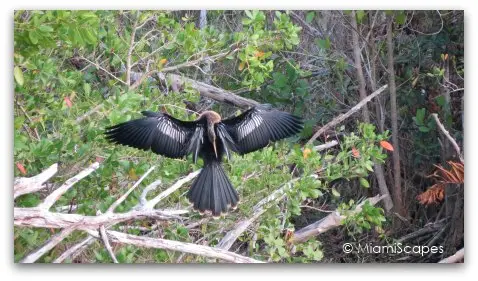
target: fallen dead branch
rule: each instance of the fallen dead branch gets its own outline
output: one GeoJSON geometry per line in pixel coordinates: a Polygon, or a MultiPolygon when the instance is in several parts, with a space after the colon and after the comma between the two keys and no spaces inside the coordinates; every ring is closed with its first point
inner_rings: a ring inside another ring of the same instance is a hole
{"type": "Polygon", "coordinates": [[[181,76],[176,74],[172,74],[162,75],[157,75],[161,81],[173,86],[178,89],[182,88],[185,83],[189,84],[193,88],[197,90],[202,96],[213,99],[218,101],[227,103],[235,105],[243,108],[247,108],[260,104],[256,101],[239,96],[233,93],[220,88],[215,87],[205,83],[181,76]]]}
{"type": "MultiPolygon", "coordinates": [[[[19,262],[26,263],[33,263],[53,248],[75,230],[107,234],[108,228],[114,225],[125,221],[148,218],[163,220],[180,219],[179,215],[188,213],[190,210],[157,210],[153,208],[157,203],[189,181],[196,177],[199,171],[194,171],[151,200],[146,200],[146,195],[152,188],[143,191],[142,198],[138,204],[128,212],[122,213],[113,212],[127,197],[150,173],[155,167],[150,168],[128,191],[111,205],[106,213],[93,216],[88,216],[77,214],[72,214],[50,211],[50,209],[58,199],[79,181],[94,172],[99,167],[99,163],[95,162],[87,168],[81,171],[47,196],[37,207],[25,208],[14,207],[14,225],[26,227],[59,228],[63,230],[52,237],[43,245],[26,256],[19,262]]],[[[45,188],[45,182],[57,172],[57,164],[50,167],[35,177],[15,179],[14,190],[14,197],[24,194],[38,191],[45,188]]],[[[53,262],[61,262],[71,256],[76,255],[92,243],[91,235],[72,247],[53,262]]],[[[97,234],[102,240],[114,261],[115,257],[108,240],[104,235],[97,234]]],[[[159,186],[160,181],[154,183],[159,186]]]]}
{"type": "MultiPolygon", "coordinates": [[[[247,257],[225,250],[195,244],[163,239],[138,236],[114,231],[107,231],[107,235],[113,242],[134,245],[142,247],[163,249],[188,253],[211,258],[215,258],[235,263],[261,263],[263,262],[247,257]]],[[[100,237],[96,231],[89,231],[90,235],[96,237],[100,237]]]]}
{"type": "MultiPolygon", "coordinates": [[[[310,238],[314,236],[318,235],[336,227],[340,226],[342,221],[349,215],[342,214],[337,210],[331,213],[322,219],[303,228],[297,231],[293,234],[289,240],[290,243],[298,243],[306,241],[310,238]]],[[[376,204],[386,196],[383,195],[379,195],[367,199],[356,207],[351,214],[355,214],[360,212],[364,203],[368,201],[372,205],[376,204]]]]}
{"type": "Polygon", "coordinates": [[[42,185],[55,174],[57,173],[58,168],[58,164],[55,163],[45,170],[39,174],[33,177],[27,178],[21,177],[23,178],[18,178],[14,180],[14,199],[21,195],[36,192],[46,187],[47,186],[42,185]]]}

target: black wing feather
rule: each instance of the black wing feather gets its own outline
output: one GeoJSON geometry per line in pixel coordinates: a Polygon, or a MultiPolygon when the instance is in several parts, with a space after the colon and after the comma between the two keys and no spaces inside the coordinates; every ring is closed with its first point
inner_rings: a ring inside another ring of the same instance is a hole
{"type": "Polygon", "coordinates": [[[141,112],[145,117],[129,121],[107,128],[106,133],[106,139],[111,142],[128,146],[144,150],[152,150],[154,153],[173,158],[180,158],[186,156],[194,148],[189,145],[191,137],[194,133],[199,122],[193,121],[181,121],[167,114],[147,111],[141,112]]]}
{"type": "Polygon", "coordinates": [[[288,113],[277,110],[259,107],[255,107],[250,109],[238,116],[223,120],[222,121],[227,131],[234,141],[233,149],[240,154],[243,154],[255,151],[266,146],[271,142],[286,138],[298,133],[303,129],[303,122],[301,118],[288,113]]]}

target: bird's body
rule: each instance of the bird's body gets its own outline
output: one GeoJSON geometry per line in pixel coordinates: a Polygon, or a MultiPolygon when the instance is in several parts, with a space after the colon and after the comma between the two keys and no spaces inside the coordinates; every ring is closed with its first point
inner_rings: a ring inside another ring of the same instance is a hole
{"type": "Polygon", "coordinates": [[[220,115],[213,111],[205,111],[194,121],[181,121],[167,114],[146,111],[142,112],[145,117],[133,120],[108,128],[106,132],[106,138],[112,142],[145,150],[151,150],[155,153],[172,158],[181,158],[191,154],[195,163],[200,156],[204,163],[203,169],[193,183],[188,193],[188,197],[195,209],[202,213],[209,212],[214,216],[218,216],[237,206],[239,196],[226,175],[221,163],[225,155],[229,159],[233,151],[242,155],[267,146],[272,141],[276,141],[294,135],[302,129],[302,120],[298,117],[281,111],[268,109],[262,106],[250,109],[238,116],[223,120],[220,115]]]}

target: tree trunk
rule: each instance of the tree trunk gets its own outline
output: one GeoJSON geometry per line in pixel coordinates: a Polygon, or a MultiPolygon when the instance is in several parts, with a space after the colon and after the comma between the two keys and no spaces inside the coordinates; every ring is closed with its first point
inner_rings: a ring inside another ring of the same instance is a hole
{"type": "MultiPolygon", "coordinates": [[[[354,30],[352,30],[352,45],[354,52],[354,62],[357,73],[357,78],[359,82],[359,88],[360,100],[366,99],[365,80],[361,63],[361,50],[359,42],[359,37],[355,11],[352,11],[351,16],[351,22],[354,30]]],[[[371,123],[370,122],[369,112],[366,104],[362,109],[363,121],[367,123],[371,123]]]]}
{"type": "Polygon", "coordinates": [[[388,63],[390,94],[391,113],[392,135],[392,141],[394,149],[393,154],[394,187],[393,190],[393,199],[395,207],[396,212],[402,216],[402,217],[406,217],[406,210],[403,204],[402,198],[403,198],[401,183],[400,160],[399,148],[398,133],[398,117],[396,95],[396,90],[394,66],[393,47],[392,33],[393,31],[392,27],[393,25],[393,18],[390,18],[387,27],[387,41],[388,63]]]}

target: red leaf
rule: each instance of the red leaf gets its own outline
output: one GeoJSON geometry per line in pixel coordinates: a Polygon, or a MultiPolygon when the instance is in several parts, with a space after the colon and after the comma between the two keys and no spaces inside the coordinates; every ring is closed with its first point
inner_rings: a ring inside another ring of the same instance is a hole
{"type": "Polygon", "coordinates": [[[380,145],[385,149],[390,151],[394,151],[394,148],[393,147],[389,142],[385,141],[380,141],[380,145]]]}
{"type": "Polygon", "coordinates": [[[100,156],[96,156],[96,160],[95,158],[96,162],[101,163],[103,162],[105,158],[104,158],[100,156]]]}
{"type": "Polygon", "coordinates": [[[18,163],[20,162],[16,163],[16,165],[20,172],[24,175],[28,174],[27,173],[26,169],[25,168],[22,163],[18,163]]]}
{"type": "Polygon", "coordinates": [[[354,147],[352,147],[352,153],[353,157],[358,158],[360,157],[360,152],[354,147]]]}
{"type": "Polygon", "coordinates": [[[65,99],[64,100],[67,106],[67,107],[71,108],[72,107],[72,103],[69,97],[68,96],[63,98],[65,99]]]}

